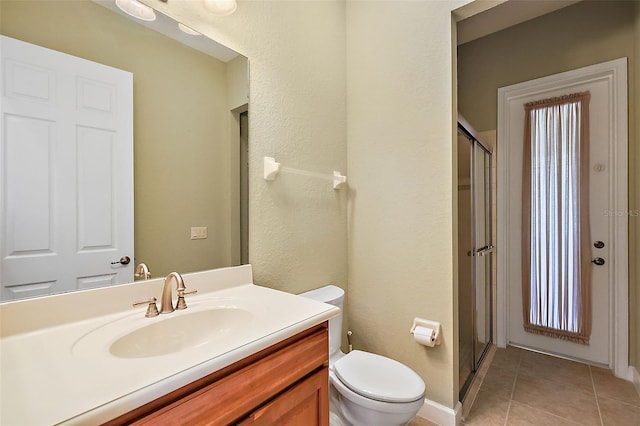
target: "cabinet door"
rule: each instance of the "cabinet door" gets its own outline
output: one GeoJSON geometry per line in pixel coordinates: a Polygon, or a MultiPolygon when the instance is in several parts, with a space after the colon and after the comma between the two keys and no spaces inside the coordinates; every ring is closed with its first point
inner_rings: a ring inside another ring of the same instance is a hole
{"type": "Polygon", "coordinates": [[[238,425],[243,426],[249,425],[256,426],[262,425],[267,426],[277,425],[282,426],[289,425],[296,426],[300,425],[311,426],[329,426],[329,392],[328,369],[324,368],[296,385],[256,411],[238,425]]]}

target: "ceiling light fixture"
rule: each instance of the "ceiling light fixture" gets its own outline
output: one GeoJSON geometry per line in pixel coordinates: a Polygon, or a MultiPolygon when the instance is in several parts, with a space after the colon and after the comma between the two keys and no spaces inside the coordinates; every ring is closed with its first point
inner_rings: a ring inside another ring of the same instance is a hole
{"type": "Polygon", "coordinates": [[[136,0],[115,0],[116,5],[124,12],[133,17],[146,21],[154,21],[156,18],[155,12],[152,8],[141,3],[136,0]]]}
{"type": "Polygon", "coordinates": [[[237,4],[236,0],[203,0],[205,8],[215,15],[220,16],[227,16],[233,13],[237,8],[237,4]]]}
{"type": "Polygon", "coordinates": [[[181,23],[178,23],[178,26],[180,30],[187,34],[192,35],[202,35],[199,32],[181,23]]]}

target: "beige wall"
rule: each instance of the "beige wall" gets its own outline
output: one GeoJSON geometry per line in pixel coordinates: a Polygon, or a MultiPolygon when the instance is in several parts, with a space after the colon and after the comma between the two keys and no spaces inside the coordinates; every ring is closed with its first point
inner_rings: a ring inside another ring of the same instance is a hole
{"type": "MultiPolygon", "coordinates": [[[[618,1],[606,2],[589,1],[580,3],[463,45],[459,47],[458,56],[459,110],[478,131],[496,129],[497,88],[528,80],[622,57],[628,57],[629,82],[629,207],[632,211],[640,209],[638,177],[640,151],[637,147],[636,137],[640,120],[636,119],[637,111],[634,100],[640,99],[636,85],[640,72],[637,62],[640,39],[640,8],[637,2],[618,1]]],[[[640,228],[637,217],[629,216],[630,313],[630,363],[640,367],[640,316],[638,310],[640,296],[637,266],[640,262],[639,238],[640,228]]]]}
{"type": "Polygon", "coordinates": [[[346,158],[345,21],[344,3],[340,1],[241,1],[236,12],[228,17],[214,17],[204,9],[201,2],[169,2],[165,4],[154,1],[154,6],[248,57],[250,72],[249,132],[250,136],[249,168],[250,172],[250,200],[249,259],[253,266],[255,283],[296,293],[331,283],[344,287],[347,283],[347,190],[335,191],[329,181],[282,173],[274,182],[263,180],[263,156],[271,156],[286,166],[330,174],[336,169],[348,175],[346,158]]]}
{"type": "Polygon", "coordinates": [[[257,283],[296,292],[332,282],[345,287],[349,265],[348,314],[358,347],[396,358],[418,371],[427,382],[427,397],[453,408],[457,399],[457,283],[455,257],[455,216],[453,148],[456,101],[450,97],[456,58],[451,56],[451,11],[468,0],[441,2],[347,2],[346,11],[342,1],[294,1],[240,2],[237,13],[225,18],[210,17],[198,3],[158,5],[183,21],[250,57],[251,77],[251,155],[250,257],[257,283]],[[321,181],[282,175],[274,183],[262,180],[262,156],[271,155],[284,164],[316,171],[346,170],[351,191],[328,192],[321,181]],[[415,315],[442,321],[444,337],[442,346],[431,350],[417,345],[409,338],[408,329],[415,315]]]}
{"type": "Polygon", "coordinates": [[[347,47],[348,153],[350,185],[353,193],[349,219],[349,318],[356,346],[399,360],[417,371],[426,380],[427,398],[452,408],[458,400],[457,282],[454,259],[457,248],[455,194],[457,190],[454,167],[456,106],[452,96],[453,74],[451,9],[465,2],[389,2],[347,1],[347,47]],[[416,343],[408,332],[415,316],[442,322],[442,346],[429,349],[416,343]]]}
{"type": "Polygon", "coordinates": [[[248,62],[244,56],[238,56],[226,63],[227,95],[228,101],[228,109],[231,111],[237,108],[241,108],[247,104],[249,100],[249,75],[248,62]]]}
{"type": "Polygon", "coordinates": [[[296,293],[331,282],[345,287],[348,279],[349,316],[357,347],[386,355],[406,363],[425,379],[428,398],[452,408],[457,400],[458,340],[457,327],[456,224],[455,127],[456,110],[451,10],[469,0],[445,1],[347,1],[312,1],[241,1],[236,13],[224,18],[211,17],[199,2],[152,3],[175,17],[250,58],[251,89],[250,110],[250,256],[256,283],[296,293]],[[350,190],[334,191],[326,181],[283,174],[274,183],[262,180],[262,157],[271,155],[287,166],[329,173],[337,169],[348,174],[350,190]],[[438,320],[443,324],[443,344],[431,350],[416,344],[407,332],[415,316],[438,320]]]}
{"type": "Polygon", "coordinates": [[[244,223],[240,218],[249,213],[241,209],[245,209],[244,204],[241,200],[241,175],[241,162],[243,157],[240,151],[243,146],[247,146],[241,142],[240,133],[240,114],[247,111],[250,91],[249,82],[249,65],[246,57],[239,55],[237,57],[227,62],[226,68],[227,105],[229,120],[228,134],[230,153],[230,185],[229,190],[230,212],[230,221],[228,228],[230,239],[231,265],[237,265],[243,263],[242,252],[248,248],[241,245],[248,244],[242,238],[248,230],[240,230],[244,223]]]}
{"type": "Polygon", "coordinates": [[[249,57],[251,81],[250,120],[251,149],[250,258],[257,283],[296,292],[332,282],[345,287],[349,259],[348,314],[356,346],[398,359],[417,371],[427,382],[427,397],[452,408],[457,401],[457,327],[454,214],[454,125],[456,108],[452,93],[451,9],[466,1],[436,2],[346,2],[336,1],[277,1],[268,2],[240,2],[236,13],[226,18],[212,18],[196,3],[173,2],[163,6],[169,13],[249,57]],[[283,174],[274,183],[262,180],[262,157],[273,156],[285,165],[317,171],[346,170],[351,190],[334,192],[324,182],[283,174]],[[443,345],[430,350],[413,342],[408,331],[415,315],[443,322],[443,345]]]}
{"type": "Polygon", "coordinates": [[[257,283],[295,292],[330,283],[346,286],[349,259],[348,313],[357,346],[398,359],[416,370],[427,381],[427,397],[453,408],[457,399],[457,348],[454,270],[454,243],[453,150],[455,106],[452,98],[451,9],[461,2],[347,2],[335,1],[276,1],[270,2],[240,2],[236,13],[226,18],[211,18],[198,3],[173,2],[158,7],[249,57],[251,78],[250,123],[251,150],[250,257],[257,283]],[[274,183],[262,180],[262,157],[273,156],[285,165],[316,171],[346,170],[351,190],[334,192],[326,182],[282,174],[274,183]],[[407,333],[415,315],[443,322],[443,345],[432,350],[416,344],[407,333]]]}
{"type": "Polygon", "coordinates": [[[349,259],[349,319],[355,334],[356,346],[396,358],[418,371],[427,382],[427,397],[453,408],[457,399],[457,306],[455,265],[455,215],[453,149],[456,102],[451,93],[455,63],[451,53],[451,10],[468,0],[441,2],[347,2],[346,11],[342,1],[292,1],[240,2],[237,13],[225,18],[210,17],[198,3],[176,2],[161,6],[180,19],[251,58],[251,155],[250,257],[257,283],[296,292],[332,282],[345,287],[349,259]],[[351,191],[328,192],[321,181],[282,175],[274,183],[262,180],[262,156],[271,155],[284,164],[316,171],[346,170],[351,191]],[[414,315],[442,321],[444,342],[440,348],[426,349],[411,341],[408,330],[414,315]]]}
{"type": "Polygon", "coordinates": [[[229,203],[229,158],[226,65],[222,62],[189,48],[88,1],[6,1],[2,2],[2,34],[132,72],[134,76],[135,262],[146,262],[154,276],[163,276],[173,270],[186,272],[231,265],[231,255],[229,226],[231,211],[229,203]],[[189,231],[191,226],[208,226],[209,239],[191,241],[189,231]]]}

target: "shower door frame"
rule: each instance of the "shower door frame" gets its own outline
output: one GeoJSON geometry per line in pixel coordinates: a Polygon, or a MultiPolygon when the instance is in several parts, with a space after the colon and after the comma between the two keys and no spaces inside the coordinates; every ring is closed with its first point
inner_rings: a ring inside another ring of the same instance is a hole
{"type": "Polygon", "coordinates": [[[472,308],[471,325],[473,333],[472,340],[472,370],[459,391],[459,401],[463,400],[482,362],[488,353],[494,338],[493,333],[493,281],[492,260],[495,247],[492,240],[493,228],[493,210],[492,206],[493,196],[491,189],[491,172],[493,161],[493,152],[476,138],[471,127],[462,117],[458,117],[457,128],[466,138],[471,146],[470,169],[471,212],[472,216],[471,224],[472,244],[472,251],[468,254],[473,257],[471,278],[472,282],[472,291],[471,298],[473,302],[472,308]],[[489,313],[484,315],[489,321],[489,337],[478,357],[476,343],[478,339],[478,324],[475,313],[476,307],[478,264],[478,259],[487,255],[490,256],[484,260],[488,265],[488,269],[485,273],[490,281],[485,286],[489,290],[486,296],[489,301],[489,313]],[[489,213],[483,226],[488,227],[485,231],[489,242],[486,246],[479,248],[477,242],[477,230],[476,209],[479,204],[476,188],[476,144],[483,151],[483,155],[488,155],[489,162],[488,167],[489,173],[485,175],[485,194],[487,206],[485,213],[489,213]],[[486,255],[479,255],[481,251],[486,251],[486,255]],[[487,178],[489,184],[487,189],[487,178]]]}

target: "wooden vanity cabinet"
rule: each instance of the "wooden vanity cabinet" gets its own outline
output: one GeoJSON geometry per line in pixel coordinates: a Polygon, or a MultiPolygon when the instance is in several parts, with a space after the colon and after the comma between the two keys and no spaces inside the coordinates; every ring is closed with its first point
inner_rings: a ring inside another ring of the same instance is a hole
{"type": "Polygon", "coordinates": [[[238,424],[242,426],[250,425],[261,426],[286,425],[298,426],[317,425],[329,425],[328,388],[328,369],[324,368],[295,385],[254,412],[247,418],[238,424]]]}
{"type": "Polygon", "coordinates": [[[110,426],[121,425],[273,425],[329,426],[328,337],[328,324],[325,322],[261,351],[106,423],[110,426]]]}

